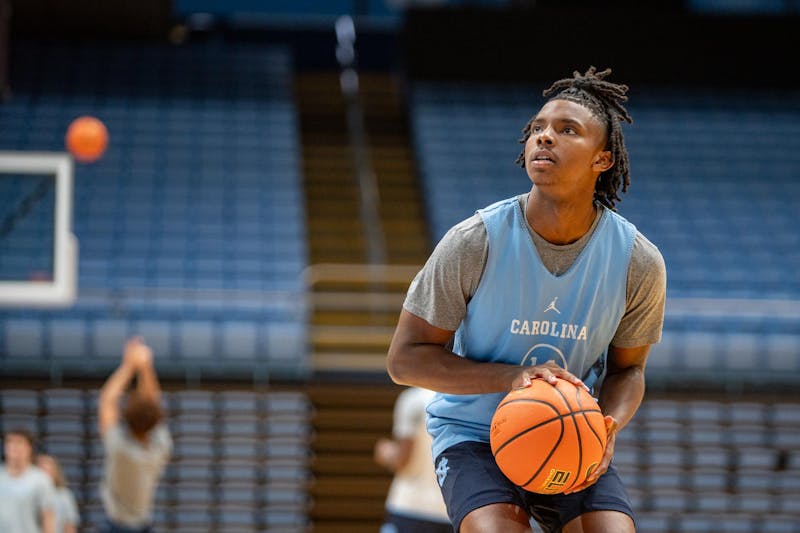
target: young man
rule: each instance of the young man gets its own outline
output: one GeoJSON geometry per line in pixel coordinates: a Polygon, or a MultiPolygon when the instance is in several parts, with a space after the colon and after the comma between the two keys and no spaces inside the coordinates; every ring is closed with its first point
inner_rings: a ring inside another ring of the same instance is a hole
{"type": "Polygon", "coordinates": [[[103,529],[104,533],[150,533],[151,529],[153,500],[158,482],[171,454],[172,442],[168,429],[162,421],[163,415],[160,405],[160,387],[152,361],[152,351],[138,337],[126,343],[122,364],[107,380],[100,392],[99,405],[99,431],[103,440],[105,456],[103,480],[101,484],[101,496],[108,520],[103,529]],[[119,401],[135,375],[137,379],[136,387],[128,396],[124,410],[120,412],[119,401]]]}
{"type": "Polygon", "coordinates": [[[55,490],[47,474],[33,464],[34,443],[32,434],[24,429],[15,429],[6,433],[3,440],[5,463],[0,465],[0,533],[55,533],[55,490]]]}
{"type": "Polygon", "coordinates": [[[453,533],[437,483],[431,455],[431,439],[425,427],[425,407],[434,395],[433,391],[412,387],[401,392],[394,404],[392,439],[381,438],[375,443],[374,456],[377,463],[387,468],[395,474],[386,499],[386,516],[380,533],[453,533]]]}
{"type": "Polygon", "coordinates": [[[650,345],[660,340],[667,278],[661,254],[636,228],[613,211],[620,187],[624,193],[629,183],[628,162],[620,121],[632,122],[625,108],[627,87],[604,80],[610,72],[591,69],[555,83],[543,95],[550,98],[524,129],[524,148],[518,160],[533,183],[529,193],[491,205],[449,230],[410,287],[388,355],[387,368],[395,382],[439,391],[428,407],[436,470],[454,529],[463,532],[529,532],[531,517],[547,532],[625,533],[635,531],[631,505],[611,461],[617,432],[633,417],[644,395],[644,369],[650,345]],[[510,389],[529,386],[533,378],[553,382],[558,377],[592,390],[606,416],[608,443],[603,459],[585,484],[558,495],[538,495],[515,487],[498,469],[488,446],[490,420],[499,401],[510,389]]]}

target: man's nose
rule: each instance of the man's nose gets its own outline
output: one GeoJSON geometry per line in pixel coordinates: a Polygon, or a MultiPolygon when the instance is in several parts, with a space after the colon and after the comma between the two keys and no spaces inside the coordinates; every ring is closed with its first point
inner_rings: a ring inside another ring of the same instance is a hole
{"type": "Polygon", "coordinates": [[[536,136],[536,145],[553,145],[553,137],[551,134],[551,129],[548,127],[539,131],[536,136]]]}

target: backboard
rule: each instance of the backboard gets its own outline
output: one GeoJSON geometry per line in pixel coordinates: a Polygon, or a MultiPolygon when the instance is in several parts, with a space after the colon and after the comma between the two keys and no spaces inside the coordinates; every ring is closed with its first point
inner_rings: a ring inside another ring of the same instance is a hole
{"type": "Polygon", "coordinates": [[[72,231],[73,162],[69,154],[53,152],[24,152],[0,151],[0,307],[63,307],[71,305],[76,297],[77,275],[77,240],[72,231]]]}

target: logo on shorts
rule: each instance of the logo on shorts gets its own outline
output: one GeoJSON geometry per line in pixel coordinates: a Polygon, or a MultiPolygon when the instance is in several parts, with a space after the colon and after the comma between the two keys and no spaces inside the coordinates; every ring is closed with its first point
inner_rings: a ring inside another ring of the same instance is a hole
{"type": "Polygon", "coordinates": [[[440,487],[442,486],[446,478],[447,474],[449,470],[448,463],[448,459],[444,456],[439,462],[435,471],[440,487]]]}
{"type": "Polygon", "coordinates": [[[542,486],[542,490],[546,492],[553,493],[561,492],[562,488],[567,484],[571,475],[571,471],[567,471],[552,469],[542,486]]]}

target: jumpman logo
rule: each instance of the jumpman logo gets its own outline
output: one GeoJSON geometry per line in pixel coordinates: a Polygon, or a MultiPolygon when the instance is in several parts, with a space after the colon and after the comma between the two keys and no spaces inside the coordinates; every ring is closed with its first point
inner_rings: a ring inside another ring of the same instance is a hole
{"type": "Polygon", "coordinates": [[[555,311],[559,314],[561,314],[560,310],[557,309],[556,304],[558,297],[555,297],[545,309],[544,312],[545,313],[551,310],[555,311]]]}

